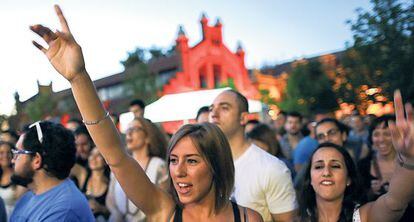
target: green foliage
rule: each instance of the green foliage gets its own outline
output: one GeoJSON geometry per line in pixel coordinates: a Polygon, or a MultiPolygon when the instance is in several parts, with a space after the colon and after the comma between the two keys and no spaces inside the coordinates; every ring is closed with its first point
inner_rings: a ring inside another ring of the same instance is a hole
{"type": "Polygon", "coordinates": [[[229,78],[228,77],[227,82],[223,82],[221,83],[217,86],[215,87],[217,88],[221,88],[230,87],[232,89],[237,91],[237,89],[233,78],[229,78]]]}
{"type": "Polygon", "coordinates": [[[125,68],[125,73],[126,77],[124,82],[126,90],[126,94],[131,98],[139,98],[143,100],[148,104],[156,100],[157,96],[158,89],[156,85],[156,74],[150,72],[148,62],[152,59],[154,59],[166,56],[162,49],[154,46],[149,49],[142,48],[138,47],[133,51],[128,53],[128,58],[121,62],[125,68]]]}
{"type": "Polygon", "coordinates": [[[260,96],[260,101],[263,103],[270,105],[270,104],[275,105],[277,105],[277,103],[275,99],[269,96],[270,93],[269,90],[265,89],[261,89],[259,90],[260,96]]]}
{"type": "Polygon", "coordinates": [[[360,9],[357,10],[358,18],[354,21],[349,21],[353,34],[354,44],[351,48],[347,50],[343,63],[347,78],[340,90],[348,96],[343,99],[357,103],[361,101],[352,101],[354,96],[360,93],[360,89],[362,85],[366,85],[370,88],[375,87],[380,87],[384,95],[389,98],[392,98],[392,94],[395,89],[399,88],[409,101],[414,102],[414,5],[412,1],[388,0],[371,0],[373,8],[371,12],[360,9]]]}
{"type": "Polygon", "coordinates": [[[138,63],[130,67],[125,70],[126,79],[125,79],[124,83],[126,87],[125,87],[131,99],[134,98],[139,98],[145,101],[147,104],[153,102],[157,98],[156,75],[150,72],[147,63],[138,63]]]}
{"type": "Polygon", "coordinates": [[[120,62],[126,68],[138,63],[142,63],[146,62],[145,55],[145,49],[137,47],[134,51],[130,52],[128,52],[128,56],[126,60],[120,62]]]}
{"type": "Polygon", "coordinates": [[[338,108],[338,106],[335,95],[332,89],[333,82],[329,79],[323,70],[321,64],[316,61],[312,61],[306,64],[300,64],[294,68],[288,79],[287,86],[284,93],[284,100],[278,104],[281,109],[287,111],[296,111],[301,113],[304,115],[310,115],[322,111],[326,112],[329,111],[333,111],[338,108]]]}
{"type": "Polygon", "coordinates": [[[24,111],[33,122],[36,121],[40,120],[44,118],[46,114],[50,114],[54,109],[56,106],[56,102],[52,100],[51,99],[50,95],[46,94],[43,94],[39,93],[37,97],[34,100],[27,104],[27,105],[24,109],[24,111]]]}

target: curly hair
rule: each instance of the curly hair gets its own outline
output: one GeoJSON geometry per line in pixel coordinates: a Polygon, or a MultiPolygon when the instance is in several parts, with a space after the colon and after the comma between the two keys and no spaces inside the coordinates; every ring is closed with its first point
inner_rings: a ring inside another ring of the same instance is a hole
{"type": "Polygon", "coordinates": [[[26,150],[33,151],[40,154],[42,158],[42,168],[46,171],[49,176],[57,178],[61,180],[67,178],[75,162],[76,156],[76,149],[74,137],[71,131],[65,128],[60,124],[53,123],[48,121],[42,121],[39,123],[43,136],[43,140],[39,142],[37,128],[32,126],[25,131],[25,136],[23,141],[23,145],[26,150]]]}

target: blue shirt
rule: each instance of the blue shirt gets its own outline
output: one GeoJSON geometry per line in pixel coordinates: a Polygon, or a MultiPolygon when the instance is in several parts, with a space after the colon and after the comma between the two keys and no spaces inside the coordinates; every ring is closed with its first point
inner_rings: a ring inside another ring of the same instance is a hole
{"type": "Polygon", "coordinates": [[[32,221],[61,221],[70,222],[75,221],[90,222],[94,221],[94,218],[87,201],[84,195],[79,190],[71,180],[65,179],[62,183],[39,195],[35,195],[32,191],[27,191],[17,203],[10,219],[11,222],[32,221]]]}
{"type": "Polygon", "coordinates": [[[303,164],[307,163],[311,156],[311,155],[316,148],[317,148],[318,144],[317,140],[316,140],[309,136],[305,136],[301,141],[300,140],[293,154],[293,162],[295,165],[298,164],[303,164]]]}

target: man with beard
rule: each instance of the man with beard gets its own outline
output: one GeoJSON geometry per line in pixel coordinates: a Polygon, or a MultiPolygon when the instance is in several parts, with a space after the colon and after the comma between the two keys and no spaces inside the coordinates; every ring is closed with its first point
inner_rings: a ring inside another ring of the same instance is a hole
{"type": "Polygon", "coordinates": [[[44,121],[32,124],[29,128],[19,139],[16,145],[16,149],[12,149],[13,155],[14,173],[11,178],[14,183],[27,187],[29,191],[23,195],[16,205],[10,219],[11,222],[16,221],[94,221],[92,213],[84,196],[70,179],[68,179],[69,173],[75,162],[76,149],[73,134],[62,126],[51,122],[44,121]]]}
{"type": "Polygon", "coordinates": [[[218,95],[210,107],[209,121],[217,125],[223,132],[226,136],[230,145],[235,168],[235,178],[234,191],[231,198],[240,205],[254,209],[261,214],[265,222],[276,221],[276,222],[293,221],[296,204],[296,197],[291,178],[290,170],[286,166],[281,160],[248,141],[245,136],[245,126],[247,122],[248,108],[248,103],[246,98],[238,92],[233,90],[227,90],[218,95]]]}
{"type": "Polygon", "coordinates": [[[294,151],[295,151],[296,147],[299,142],[303,137],[302,132],[301,134],[302,122],[302,116],[300,113],[296,112],[289,112],[287,115],[286,121],[284,127],[286,131],[281,140],[279,141],[281,146],[282,151],[285,157],[290,161],[292,161],[294,151]]]}

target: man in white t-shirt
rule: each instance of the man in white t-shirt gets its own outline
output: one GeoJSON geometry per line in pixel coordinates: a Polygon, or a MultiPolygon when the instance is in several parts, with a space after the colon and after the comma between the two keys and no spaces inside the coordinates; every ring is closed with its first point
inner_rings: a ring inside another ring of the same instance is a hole
{"type": "Polygon", "coordinates": [[[246,98],[238,92],[233,90],[227,90],[218,95],[210,107],[209,121],[219,126],[226,136],[230,144],[235,166],[235,190],[232,197],[238,204],[251,208],[259,212],[265,221],[292,221],[294,217],[294,211],[297,206],[295,194],[289,170],[284,163],[277,158],[269,154],[247,140],[244,134],[244,128],[247,121],[248,109],[248,103],[246,98]]]}

